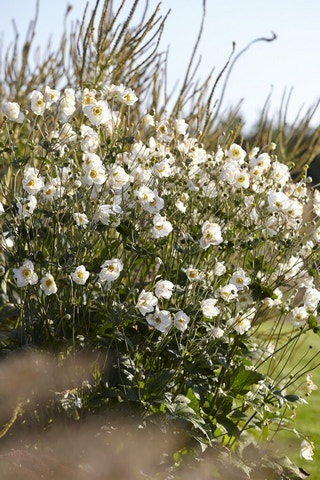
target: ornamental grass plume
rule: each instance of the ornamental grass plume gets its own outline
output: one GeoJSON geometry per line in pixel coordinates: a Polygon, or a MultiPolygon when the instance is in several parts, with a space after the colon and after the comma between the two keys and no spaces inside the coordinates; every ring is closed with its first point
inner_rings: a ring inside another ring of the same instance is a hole
{"type": "MultiPolygon", "coordinates": [[[[155,11],[138,27],[128,27],[138,1],[132,9],[127,22],[117,31],[118,14],[112,15],[112,2],[104,1],[96,38],[92,32],[97,13],[95,9],[87,28],[84,18],[80,31],[82,58],[76,57],[74,40],[71,36],[70,71],[63,70],[60,78],[53,76],[54,64],[46,78],[31,76],[25,88],[19,87],[18,77],[6,91],[0,137],[2,172],[0,180],[2,229],[0,258],[1,286],[0,309],[2,351],[9,356],[20,350],[50,352],[62,366],[80,353],[90,356],[90,381],[84,376],[80,387],[71,380],[62,392],[52,389],[45,401],[31,407],[22,393],[21,411],[10,426],[22,432],[27,418],[42,431],[63,419],[67,425],[112,417],[111,431],[120,420],[134,420],[148,436],[152,426],[168,436],[173,432],[179,446],[168,454],[164,444],[159,446],[158,478],[177,478],[184,469],[217,453],[220,466],[252,479],[274,470],[284,479],[303,478],[302,473],[277,451],[257,464],[250,452],[266,452],[277,433],[285,430],[307,442],[307,435],[295,429],[291,407],[306,408],[301,379],[319,364],[318,352],[296,357],[296,347],[309,331],[319,332],[319,222],[317,194],[309,188],[306,174],[294,182],[288,164],[279,160],[275,143],[247,145],[234,131],[223,135],[220,128],[211,134],[207,110],[201,103],[207,82],[198,99],[197,114],[183,118],[178,105],[183,105],[186,93],[183,88],[171,115],[160,105],[158,74],[162,63],[152,40],[160,37],[165,20],[155,11]],[[314,212],[312,227],[302,216],[310,201],[314,212]],[[198,131],[202,111],[204,131],[198,131]],[[66,86],[57,87],[63,77],[66,86]],[[106,45],[105,32],[111,40],[106,45]]],[[[311,460],[310,450],[305,449],[302,458],[311,460]]],[[[17,75],[26,82],[25,71],[20,70],[17,75]]],[[[89,462],[84,471],[96,468],[89,462]]]]}

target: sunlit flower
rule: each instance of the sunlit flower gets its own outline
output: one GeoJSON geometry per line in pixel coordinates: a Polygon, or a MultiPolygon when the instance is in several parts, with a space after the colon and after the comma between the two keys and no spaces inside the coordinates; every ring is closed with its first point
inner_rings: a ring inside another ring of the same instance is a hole
{"type": "Polygon", "coordinates": [[[106,173],[105,168],[102,164],[97,166],[92,166],[92,168],[85,173],[81,180],[84,185],[91,185],[93,184],[98,185],[102,185],[106,180],[106,173]]]}
{"type": "Polygon", "coordinates": [[[76,100],[75,93],[74,89],[70,88],[66,88],[63,93],[62,99],[61,100],[59,104],[60,108],[60,115],[62,122],[68,122],[69,117],[75,112],[76,108],[76,100]]]}
{"type": "Polygon", "coordinates": [[[173,293],[174,285],[173,283],[167,280],[159,280],[155,285],[155,295],[159,298],[161,298],[170,299],[173,293]]]}
{"type": "Polygon", "coordinates": [[[212,298],[208,298],[206,299],[201,301],[201,308],[202,312],[205,317],[210,319],[215,317],[219,315],[220,311],[218,307],[216,307],[217,299],[212,298]]]}
{"type": "Polygon", "coordinates": [[[79,285],[85,285],[86,282],[90,274],[89,273],[86,269],[84,265],[81,265],[77,267],[74,272],[71,273],[71,277],[73,281],[79,285]]]}
{"type": "Polygon", "coordinates": [[[132,178],[124,169],[124,168],[119,165],[115,165],[109,170],[108,175],[108,182],[112,188],[119,189],[121,189],[129,185],[132,180],[132,178]]]}
{"type": "Polygon", "coordinates": [[[48,86],[46,86],[44,90],[44,96],[43,98],[46,105],[46,106],[50,107],[52,104],[57,102],[60,98],[61,92],[55,89],[52,89],[48,86]]]}
{"type": "Polygon", "coordinates": [[[98,125],[105,124],[111,117],[111,112],[108,105],[106,101],[102,100],[97,101],[84,106],[83,109],[84,113],[87,117],[92,125],[98,125]]]}
{"type": "Polygon", "coordinates": [[[242,164],[244,161],[244,159],[246,156],[247,155],[244,149],[242,149],[242,147],[237,144],[233,143],[235,144],[232,144],[227,152],[228,157],[232,159],[233,160],[237,161],[238,164],[242,164]]]}
{"type": "Polygon", "coordinates": [[[175,131],[178,135],[185,135],[188,128],[188,124],[186,123],[184,119],[175,119],[173,123],[173,127],[175,131]]]}
{"type": "Polygon", "coordinates": [[[108,225],[112,224],[112,226],[116,226],[118,225],[120,220],[119,217],[122,212],[122,208],[118,205],[114,205],[104,204],[98,207],[94,217],[94,220],[99,221],[104,225],[108,225]]]}
{"type": "Polygon", "coordinates": [[[119,278],[120,274],[123,269],[123,263],[118,259],[111,259],[113,260],[108,260],[104,262],[101,266],[101,270],[99,273],[99,281],[102,283],[108,281],[108,282],[112,282],[119,278]]]}
{"type": "Polygon", "coordinates": [[[158,299],[157,298],[152,292],[148,292],[144,290],[142,290],[138,298],[136,306],[139,310],[142,315],[146,315],[148,313],[153,312],[158,303],[158,299]]]}
{"type": "Polygon", "coordinates": [[[159,214],[156,214],[153,218],[153,226],[152,230],[153,238],[159,238],[166,237],[172,232],[173,228],[172,224],[164,217],[159,214]]]}
{"type": "Polygon", "coordinates": [[[49,273],[48,273],[41,279],[40,283],[40,287],[44,294],[48,296],[57,292],[57,286],[55,282],[54,277],[49,273]]]}
{"type": "Polygon", "coordinates": [[[73,217],[76,222],[77,226],[81,227],[86,228],[86,227],[89,222],[89,220],[86,214],[84,213],[75,212],[73,215],[73,217]]]}
{"type": "Polygon", "coordinates": [[[226,272],[226,268],[224,264],[224,262],[216,261],[215,265],[214,266],[213,271],[214,275],[218,276],[222,276],[226,272]]]}
{"type": "Polygon", "coordinates": [[[24,172],[24,176],[22,180],[22,185],[25,190],[31,195],[36,195],[44,186],[44,181],[43,177],[39,176],[39,173],[37,169],[31,168],[26,168],[24,172]]]}
{"type": "Polygon", "coordinates": [[[146,319],[149,325],[159,331],[163,333],[167,331],[170,327],[172,325],[172,321],[171,314],[169,311],[156,309],[155,312],[150,314],[146,315],[146,319]]]}
{"type": "Polygon", "coordinates": [[[304,294],[303,298],[304,306],[309,309],[314,311],[317,307],[320,301],[320,291],[315,288],[307,288],[304,294]]]}
{"type": "Polygon", "coordinates": [[[157,131],[157,138],[165,142],[169,142],[173,139],[174,133],[174,132],[171,126],[168,121],[163,121],[158,123],[156,127],[157,131]]]}
{"type": "Polygon", "coordinates": [[[138,101],[138,98],[135,93],[131,88],[125,88],[124,92],[118,96],[118,99],[123,103],[128,106],[131,106],[138,101]]]}
{"type": "Polygon", "coordinates": [[[197,269],[192,267],[188,267],[187,269],[183,269],[183,270],[186,274],[189,281],[192,282],[199,281],[203,281],[204,279],[204,274],[197,269]]]}
{"type": "Polygon", "coordinates": [[[92,127],[88,126],[82,124],[80,128],[81,136],[81,143],[80,141],[81,150],[86,153],[94,153],[97,149],[98,148],[100,143],[98,134],[92,127]]]}
{"type": "Polygon", "coordinates": [[[306,307],[302,306],[298,307],[295,307],[291,313],[290,319],[290,323],[294,326],[299,327],[303,327],[306,323],[308,319],[309,315],[307,311],[306,307]]]}
{"type": "Polygon", "coordinates": [[[37,200],[35,196],[33,195],[27,195],[29,196],[25,199],[17,202],[16,204],[19,216],[23,218],[26,218],[31,216],[35,209],[37,205],[37,200]]]}
{"type": "Polygon", "coordinates": [[[39,116],[43,115],[44,112],[46,108],[46,105],[44,100],[43,95],[40,91],[36,90],[33,90],[30,95],[31,105],[31,109],[35,114],[39,116]]]}
{"type": "Polygon", "coordinates": [[[223,242],[223,240],[220,226],[216,223],[215,223],[207,221],[203,224],[202,229],[202,237],[200,240],[200,244],[201,248],[206,249],[211,245],[218,245],[223,242]]]}
{"type": "Polygon", "coordinates": [[[231,326],[238,334],[242,335],[246,332],[251,328],[251,322],[257,310],[253,307],[246,312],[242,314],[238,314],[235,318],[232,318],[227,321],[227,326],[231,326]]]}
{"type": "Polygon", "coordinates": [[[236,286],[232,284],[228,284],[224,286],[219,288],[218,292],[222,299],[226,301],[227,302],[229,302],[237,298],[238,294],[238,290],[236,286]]]}
{"type": "Polygon", "coordinates": [[[241,290],[248,286],[251,282],[250,278],[241,267],[235,271],[230,279],[229,283],[235,285],[237,289],[237,290],[241,290]]]}
{"type": "Polygon", "coordinates": [[[13,270],[16,282],[18,287],[24,287],[28,285],[33,285],[37,283],[38,281],[38,276],[34,271],[34,266],[32,262],[28,260],[26,260],[20,268],[14,268],[13,270]]]}
{"type": "Polygon", "coordinates": [[[18,103],[14,102],[5,102],[3,108],[3,114],[7,116],[9,120],[14,121],[18,123],[22,123],[25,117],[23,113],[20,111],[20,107],[18,103]]]}
{"type": "Polygon", "coordinates": [[[158,194],[156,190],[151,190],[148,186],[143,185],[138,189],[134,191],[136,197],[139,203],[144,210],[150,213],[158,213],[164,206],[164,201],[158,194]]]}
{"type": "Polygon", "coordinates": [[[184,312],[183,311],[179,311],[175,313],[173,322],[176,329],[177,328],[179,331],[184,332],[188,327],[188,325],[190,321],[190,317],[184,312]]]}
{"type": "Polygon", "coordinates": [[[311,374],[307,374],[306,377],[306,389],[308,394],[311,394],[311,392],[316,390],[318,389],[317,385],[315,385],[312,379],[312,375],[311,374]]]}
{"type": "Polygon", "coordinates": [[[300,457],[304,459],[304,460],[311,461],[313,460],[314,451],[314,447],[312,443],[308,442],[307,440],[303,440],[300,447],[300,457]]]}

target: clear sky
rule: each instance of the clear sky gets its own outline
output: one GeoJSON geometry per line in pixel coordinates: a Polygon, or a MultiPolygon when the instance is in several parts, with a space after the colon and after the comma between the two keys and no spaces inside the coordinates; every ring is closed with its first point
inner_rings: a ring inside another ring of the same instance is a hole
{"type": "MultiPolygon", "coordinates": [[[[204,35],[198,52],[203,56],[198,74],[201,79],[214,67],[217,75],[231,53],[232,41],[236,42],[236,53],[240,52],[248,43],[256,38],[271,36],[271,32],[275,32],[278,38],[273,43],[256,43],[239,59],[234,68],[227,87],[224,105],[235,105],[243,98],[242,111],[247,123],[251,126],[257,118],[269,93],[273,91],[270,113],[275,115],[279,108],[284,91],[294,88],[289,106],[289,122],[295,117],[301,107],[303,112],[320,97],[320,0],[314,0],[207,0],[207,13],[204,35]]],[[[169,82],[173,86],[184,71],[198,32],[202,13],[202,0],[161,0],[161,11],[164,15],[171,8],[162,43],[163,50],[170,44],[169,69],[169,82]]],[[[70,19],[80,19],[87,0],[40,0],[40,14],[37,29],[36,43],[44,45],[50,33],[56,43],[59,39],[63,28],[63,17],[68,4],[74,5],[70,19]]],[[[34,16],[36,0],[7,0],[1,5],[0,30],[3,34],[3,46],[8,46],[13,37],[12,19],[14,19],[23,40],[29,22],[34,16]]],[[[320,108],[314,118],[314,126],[320,122],[320,108]]],[[[157,6],[158,0],[149,0],[150,8],[157,6]]],[[[88,0],[90,9],[95,5],[95,0],[88,0]]],[[[114,6],[119,5],[120,0],[114,0],[114,6]]],[[[133,2],[128,0],[128,6],[133,2]]]]}

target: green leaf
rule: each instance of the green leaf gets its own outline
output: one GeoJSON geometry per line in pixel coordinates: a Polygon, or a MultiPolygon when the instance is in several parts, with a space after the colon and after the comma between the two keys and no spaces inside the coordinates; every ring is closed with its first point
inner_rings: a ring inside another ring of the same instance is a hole
{"type": "Polygon", "coordinates": [[[252,386],[262,380],[264,377],[262,374],[254,370],[249,370],[244,367],[246,366],[241,365],[234,370],[231,374],[229,379],[230,385],[230,390],[236,395],[240,394],[241,395],[249,392],[252,386]]]}

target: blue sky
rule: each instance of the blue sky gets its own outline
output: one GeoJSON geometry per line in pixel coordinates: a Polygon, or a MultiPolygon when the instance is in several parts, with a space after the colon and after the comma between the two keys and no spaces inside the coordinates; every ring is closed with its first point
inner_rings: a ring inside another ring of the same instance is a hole
{"type": "MultiPolygon", "coordinates": [[[[198,73],[200,78],[205,76],[214,66],[217,76],[231,52],[232,41],[236,41],[236,53],[241,51],[250,41],[260,37],[269,37],[274,31],[278,38],[273,43],[256,43],[239,59],[234,68],[226,92],[224,106],[235,105],[243,98],[242,111],[248,125],[252,125],[257,118],[272,88],[271,114],[276,116],[285,88],[288,92],[293,88],[288,114],[289,122],[294,119],[300,108],[304,111],[314,103],[320,96],[320,0],[302,0],[294,2],[290,0],[270,0],[266,1],[254,0],[207,0],[207,14],[204,34],[199,50],[202,60],[198,73]]],[[[164,15],[171,8],[162,43],[163,50],[170,44],[169,65],[169,82],[173,86],[185,69],[197,35],[202,15],[202,0],[161,0],[161,11],[164,15]]],[[[50,33],[55,43],[59,40],[63,27],[63,18],[68,2],[74,6],[69,20],[80,19],[87,0],[40,0],[40,13],[37,31],[36,43],[44,45],[50,33]]],[[[8,0],[1,6],[0,28],[3,45],[8,46],[13,37],[12,19],[14,19],[23,40],[29,22],[32,18],[35,10],[36,0],[8,0]]],[[[314,125],[320,124],[320,108],[314,118],[314,125]]],[[[157,5],[158,0],[150,0],[151,9],[157,5]]],[[[93,8],[96,0],[89,0],[89,8],[93,8]]],[[[118,5],[120,1],[114,0],[114,4],[118,5]]],[[[132,2],[128,0],[128,7],[132,2]]]]}

